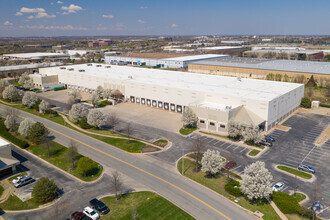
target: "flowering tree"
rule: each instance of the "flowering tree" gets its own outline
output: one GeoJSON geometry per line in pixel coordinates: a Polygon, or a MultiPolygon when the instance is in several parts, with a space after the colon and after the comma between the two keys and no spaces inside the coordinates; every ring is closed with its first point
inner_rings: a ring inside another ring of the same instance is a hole
{"type": "Polygon", "coordinates": [[[228,135],[233,138],[240,139],[242,135],[242,132],[244,129],[245,128],[242,123],[235,121],[229,121],[227,125],[228,135]]]}
{"type": "Polygon", "coordinates": [[[88,112],[87,111],[83,105],[79,103],[72,105],[72,107],[70,111],[69,110],[69,114],[70,120],[78,120],[78,121],[85,116],[87,116],[88,112]]]}
{"type": "Polygon", "coordinates": [[[242,135],[245,141],[248,141],[253,143],[257,143],[261,142],[264,138],[264,137],[258,126],[246,126],[244,130],[242,131],[242,135]]]}
{"type": "Polygon", "coordinates": [[[242,180],[240,188],[242,192],[246,195],[248,199],[253,200],[261,199],[262,198],[267,197],[272,193],[271,184],[273,178],[271,174],[265,167],[265,163],[260,161],[251,164],[244,169],[244,173],[242,176],[242,180]]]}
{"type": "Polygon", "coordinates": [[[35,93],[33,92],[26,92],[23,97],[22,102],[22,104],[31,108],[36,102],[38,99],[35,93]]]}
{"type": "Polygon", "coordinates": [[[31,128],[35,123],[35,121],[33,119],[29,118],[25,118],[20,124],[18,130],[19,134],[27,136],[28,134],[29,136],[29,131],[31,128]]]}
{"type": "Polygon", "coordinates": [[[102,86],[98,86],[95,91],[95,92],[100,99],[101,97],[102,99],[103,95],[104,90],[102,86]]]}
{"type": "Polygon", "coordinates": [[[102,126],[106,125],[107,121],[107,118],[105,114],[104,116],[104,113],[97,109],[93,109],[88,112],[87,120],[88,124],[89,124],[98,128],[102,127],[102,126]]]}
{"type": "Polygon", "coordinates": [[[2,94],[2,96],[4,99],[8,99],[12,101],[10,102],[20,99],[20,96],[19,91],[15,86],[11,85],[7,86],[4,90],[2,94]]]}
{"type": "Polygon", "coordinates": [[[50,107],[50,104],[46,101],[44,100],[43,99],[39,105],[39,110],[43,112],[44,113],[48,111],[50,107]]]}
{"type": "Polygon", "coordinates": [[[98,104],[96,103],[100,101],[100,98],[96,92],[92,94],[92,96],[89,101],[90,101],[91,104],[95,107],[96,104],[98,104]]]}
{"type": "Polygon", "coordinates": [[[9,84],[7,80],[3,79],[1,79],[0,82],[0,92],[1,94],[4,90],[9,84]]]}
{"type": "Polygon", "coordinates": [[[182,117],[182,121],[184,126],[187,127],[196,127],[198,119],[197,117],[192,110],[188,107],[186,107],[183,112],[182,117]]]}
{"type": "Polygon", "coordinates": [[[13,131],[17,130],[18,126],[17,116],[16,118],[16,116],[12,114],[8,114],[6,117],[6,120],[4,122],[5,125],[8,130],[13,131]]]}
{"type": "Polygon", "coordinates": [[[110,89],[104,89],[103,92],[103,98],[107,99],[111,98],[112,94],[112,90],[110,89]]]}
{"type": "Polygon", "coordinates": [[[222,158],[219,151],[212,150],[208,149],[204,154],[202,160],[201,159],[202,169],[200,169],[204,172],[206,172],[210,175],[208,176],[213,176],[221,170],[222,158]]]}
{"type": "Polygon", "coordinates": [[[32,80],[27,72],[26,72],[20,76],[18,83],[22,85],[24,88],[28,89],[33,88],[33,80],[32,80]]]}
{"type": "Polygon", "coordinates": [[[70,96],[72,96],[75,102],[79,102],[82,98],[81,93],[77,90],[73,90],[72,92],[71,90],[70,96]]]}

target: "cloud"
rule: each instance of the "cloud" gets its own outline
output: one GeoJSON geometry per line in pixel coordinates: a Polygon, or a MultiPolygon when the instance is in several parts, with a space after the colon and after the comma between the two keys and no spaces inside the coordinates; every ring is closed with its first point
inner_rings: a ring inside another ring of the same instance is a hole
{"type": "Polygon", "coordinates": [[[109,14],[110,15],[105,15],[105,14],[101,16],[104,18],[114,18],[114,16],[109,14]]]}
{"type": "Polygon", "coordinates": [[[57,1],[57,4],[63,4],[65,3],[61,1],[57,1]]]}
{"type": "Polygon", "coordinates": [[[171,26],[172,28],[176,28],[177,26],[177,24],[172,24],[171,26]]]}
{"type": "Polygon", "coordinates": [[[10,26],[14,24],[10,23],[12,22],[6,21],[3,23],[5,26],[10,26]]]}
{"type": "Polygon", "coordinates": [[[87,31],[88,29],[84,27],[75,27],[71,25],[61,26],[52,26],[36,25],[27,25],[25,26],[19,26],[19,28],[26,29],[30,29],[47,30],[63,30],[65,31],[70,30],[87,31]]]}
{"type": "Polygon", "coordinates": [[[22,16],[24,14],[21,12],[16,12],[15,16],[22,16]]]}
{"type": "Polygon", "coordinates": [[[51,1],[50,5],[54,5],[53,1],[52,3],[51,1]]]}
{"type": "Polygon", "coordinates": [[[147,9],[149,7],[145,6],[140,6],[140,9],[147,9]]]}
{"type": "Polygon", "coordinates": [[[48,13],[44,12],[40,12],[38,13],[34,16],[32,16],[32,15],[28,17],[28,19],[39,18],[54,18],[57,16],[55,15],[49,15],[48,13]]]}
{"type": "Polygon", "coordinates": [[[45,12],[45,9],[41,8],[30,8],[22,7],[20,10],[21,13],[34,13],[45,12]]]}
{"type": "Polygon", "coordinates": [[[142,24],[146,23],[146,22],[140,19],[137,21],[142,24]]]}
{"type": "Polygon", "coordinates": [[[67,7],[65,6],[63,6],[60,8],[66,12],[61,13],[63,14],[76,13],[78,11],[83,10],[82,7],[81,7],[77,5],[72,4],[67,7]]]}

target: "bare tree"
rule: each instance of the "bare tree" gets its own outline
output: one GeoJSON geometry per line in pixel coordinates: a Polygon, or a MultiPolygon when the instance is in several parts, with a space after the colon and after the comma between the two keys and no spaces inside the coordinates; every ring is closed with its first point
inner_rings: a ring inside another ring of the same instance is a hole
{"type": "Polygon", "coordinates": [[[125,132],[128,137],[128,142],[129,144],[131,140],[131,136],[134,132],[134,128],[133,130],[131,123],[127,123],[125,128],[125,132]]]}
{"type": "Polygon", "coordinates": [[[281,59],[286,60],[288,59],[288,55],[289,54],[285,53],[281,52],[283,53],[278,53],[276,56],[277,59],[281,59]]]}
{"type": "Polygon", "coordinates": [[[102,86],[99,85],[96,89],[95,91],[95,95],[96,93],[97,95],[100,99],[103,98],[103,94],[104,90],[102,86]]]}
{"type": "Polygon", "coordinates": [[[108,118],[108,121],[109,125],[113,130],[119,122],[119,118],[118,118],[116,113],[114,112],[110,113],[110,114],[108,118]]]}
{"type": "Polygon", "coordinates": [[[191,147],[195,154],[195,171],[198,172],[199,170],[199,164],[201,152],[202,151],[204,150],[206,146],[203,140],[199,138],[200,139],[194,139],[192,142],[192,143],[191,147]]]}
{"type": "Polygon", "coordinates": [[[263,53],[262,58],[271,59],[275,58],[276,57],[276,53],[272,52],[268,52],[264,54],[263,53]]]}
{"type": "Polygon", "coordinates": [[[111,98],[112,92],[112,90],[110,89],[104,89],[103,92],[103,98],[107,99],[111,98]]]}
{"type": "Polygon", "coordinates": [[[118,90],[114,90],[116,91],[113,91],[112,95],[114,98],[114,99],[118,101],[119,100],[123,98],[123,94],[118,90]]]}
{"type": "Polygon", "coordinates": [[[54,146],[54,141],[53,143],[49,137],[45,137],[43,141],[43,144],[42,144],[47,150],[47,154],[48,154],[47,158],[49,158],[51,156],[50,153],[51,148],[54,146]]]}
{"type": "Polygon", "coordinates": [[[90,102],[93,106],[94,108],[95,106],[100,100],[100,98],[97,93],[93,93],[89,101],[90,101],[90,102]]]}
{"type": "Polygon", "coordinates": [[[196,127],[198,119],[194,112],[188,107],[186,107],[183,112],[182,117],[183,126],[186,127],[196,127]]]}
{"type": "Polygon", "coordinates": [[[81,102],[79,101],[83,98],[82,97],[81,93],[77,90],[74,90],[69,94],[72,98],[73,96],[74,101],[77,102],[81,102]]]}
{"type": "Polygon", "coordinates": [[[111,174],[111,180],[110,178],[111,188],[115,191],[115,195],[116,199],[115,201],[116,201],[120,200],[118,198],[118,193],[121,193],[122,188],[123,184],[121,176],[119,172],[117,171],[113,171],[111,174]]]}
{"type": "Polygon", "coordinates": [[[78,157],[79,153],[78,155],[78,150],[76,144],[73,140],[70,140],[70,144],[68,148],[67,158],[68,160],[72,165],[72,169],[76,168],[75,167],[75,162],[77,161],[78,157]]]}
{"type": "Polygon", "coordinates": [[[308,97],[311,98],[313,94],[313,89],[312,85],[308,85],[308,89],[307,94],[308,92],[308,97]]]}
{"type": "Polygon", "coordinates": [[[136,220],[138,218],[138,214],[136,208],[133,208],[132,213],[131,215],[133,220],[136,220]]]}

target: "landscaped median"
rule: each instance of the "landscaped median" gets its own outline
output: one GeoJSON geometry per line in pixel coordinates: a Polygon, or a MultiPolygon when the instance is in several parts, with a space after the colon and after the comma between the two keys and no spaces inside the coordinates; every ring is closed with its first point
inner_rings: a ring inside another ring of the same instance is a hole
{"type": "Polygon", "coordinates": [[[256,156],[261,152],[258,150],[254,150],[256,149],[252,150],[247,154],[252,157],[256,156]]]}
{"type": "Polygon", "coordinates": [[[309,173],[307,173],[303,171],[282,165],[277,165],[276,168],[280,170],[290,174],[295,175],[304,179],[308,180],[312,179],[313,175],[309,173]]]}
{"type": "Polygon", "coordinates": [[[197,131],[197,127],[182,127],[179,131],[180,134],[184,135],[188,135],[195,131],[196,129],[197,131]]]}
{"type": "Polygon", "coordinates": [[[151,219],[149,220],[158,219],[169,219],[173,220],[190,219],[195,219],[187,213],[164,198],[155,193],[143,191],[144,192],[136,192],[125,194],[120,197],[119,201],[115,201],[115,196],[103,197],[105,198],[99,199],[106,204],[111,210],[110,212],[102,217],[102,219],[151,219]]]}
{"type": "MultiPolygon", "coordinates": [[[[201,171],[197,172],[194,171],[195,165],[194,161],[188,159],[184,159],[184,176],[222,195],[246,209],[250,210],[252,212],[259,211],[264,214],[263,219],[268,220],[272,220],[276,219],[280,220],[280,218],[272,207],[267,201],[263,201],[258,203],[253,203],[246,199],[242,196],[234,196],[225,190],[225,187],[228,182],[226,175],[217,174],[212,178],[208,177],[207,174],[201,171]]],[[[182,159],[180,159],[177,164],[177,168],[180,173],[182,173],[182,159]]]]}

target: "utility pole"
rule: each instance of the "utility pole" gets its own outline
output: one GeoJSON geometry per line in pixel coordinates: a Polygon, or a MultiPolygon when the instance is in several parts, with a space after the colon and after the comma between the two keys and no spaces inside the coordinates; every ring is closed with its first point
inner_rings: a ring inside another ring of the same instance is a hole
{"type": "Polygon", "coordinates": [[[297,175],[295,175],[294,182],[294,195],[293,193],[294,197],[296,197],[297,183],[297,175]]]}
{"type": "Polygon", "coordinates": [[[184,148],[182,148],[182,175],[184,175],[184,148]]]}

